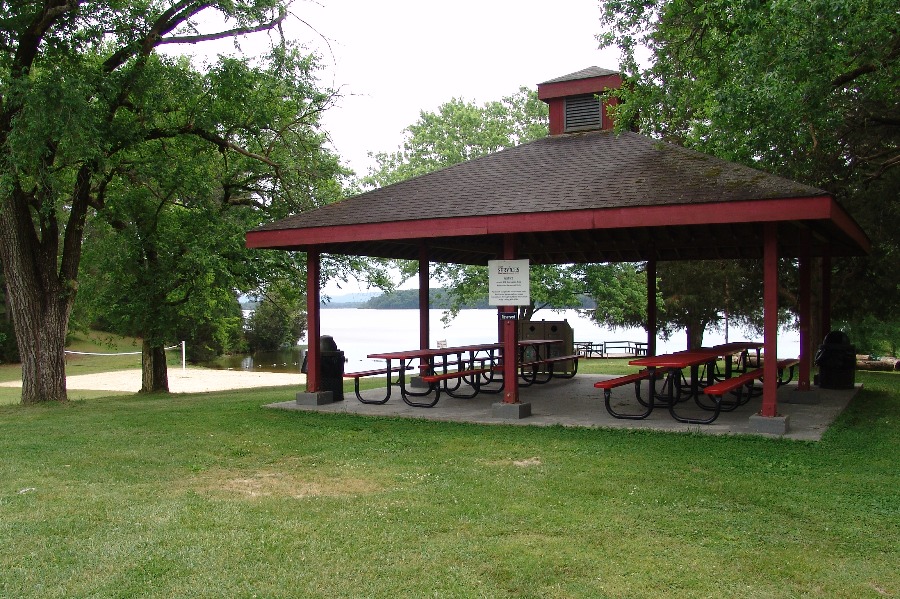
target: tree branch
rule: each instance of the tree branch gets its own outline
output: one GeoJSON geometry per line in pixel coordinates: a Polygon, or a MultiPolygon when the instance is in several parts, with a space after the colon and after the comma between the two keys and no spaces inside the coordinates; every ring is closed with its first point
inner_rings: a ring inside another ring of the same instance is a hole
{"type": "Polygon", "coordinates": [[[180,135],[194,135],[212,143],[222,149],[231,150],[249,158],[262,162],[276,169],[280,168],[280,165],[267,157],[247,150],[238,145],[231,142],[214,133],[196,128],[188,124],[173,130],[155,129],[151,130],[144,136],[143,141],[147,141],[174,138],[180,135]]]}
{"type": "Polygon", "coordinates": [[[41,12],[36,15],[34,19],[24,31],[19,39],[18,46],[11,70],[14,79],[30,70],[44,36],[51,27],[64,15],[77,9],[81,0],[48,0],[41,12]]]}
{"type": "Polygon", "coordinates": [[[194,15],[211,6],[211,2],[197,2],[193,0],[181,0],[162,13],[154,24],[138,44],[132,44],[122,47],[108,58],[104,63],[103,67],[105,72],[112,72],[121,66],[136,54],[149,55],[153,48],[161,42],[162,36],[171,31],[194,15]]]}
{"type": "Polygon", "coordinates": [[[281,24],[285,19],[287,14],[283,9],[278,17],[267,23],[261,24],[255,27],[239,28],[217,33],[201,35],[174,37],[160,40],[156,45],[177,44],[194,44],[209,41],[241,36],[262,31],[270,30],[281,24]]]}
{"type": "Polygon", "coordinates": [[[884,67],[884,63],[890,62],[900,56],[900,36],[895,36],[893,46],[888,54],[878,63],[871,63],[864,64],[833,79],[831,83],[832,87],[841,87],[863,75],[877,71],[884,67]]]}
{"type": "Polygon", "coordinates": [[[262,162],[276,169],[280,168],[277,163],[266,157],[249,151],[225,139],[220,136],[208,131],[186,127],[183,132],[189,134],[193,134],[214,144],[223,149],[229,149],[249,158],[262,162]]]}

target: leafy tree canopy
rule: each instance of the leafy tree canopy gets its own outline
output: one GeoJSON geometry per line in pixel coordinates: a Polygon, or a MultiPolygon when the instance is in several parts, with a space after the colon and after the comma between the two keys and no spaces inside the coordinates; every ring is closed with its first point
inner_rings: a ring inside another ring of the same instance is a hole
{"type": "Polygon", "coordinates": [[[548,110],[546,104],[538,99],[534,91],[521,87],[516,93],[501,100],[488,102],[481,106],[461,99],[453,99],[439,107],[437,112],[422,111],[417,122],[406,128],[403,146],[393,153],[380,152],[373,155],[378,165],[361,181],[365,187],[374,188],[388,185],[450,166],[546,136],[548,110]]]}
{"type": "Polygon", "coordinates": [[[263,296],[247,323],[247,337],[251,351],[272,351],[287,347],[295,346],[305,331],[307,323],[305,309],[297,296],[290,293],[282,293],[280,286],[273,286],[263,296]]]}
{"type": "MultiPolygon", "coordinates": [[[[327,106],[328,94],[318,89],[311,74],[312,61],[280,37],[280,24],[289,16],[283,0],[235,0],[223,3],[194,0],[51,0],[0,3],[0,250],[16,335],[23,358],[23,402],[65,400],[63,343],[79,283],[84,231],[103,237],[113,230],[121,234],[110,248],[116,254],[117,282],[135,300],[130,309],[121,301],[113,320],[142,327],[150,339],[162,339],[171,321],[159,312],[140,313],[148,306],[169,306],[193,300],[207,306],[212,288],[223,284],[229,271],[247,285],[261,284],[264,262],[292,259],[261,251],[248,260],[236,249],[213,248],[212,240],[222,233],[233,244],[238,227],[281,216],[329,201],[340,195],[333,156],[320,150],[325,137],[316,128],[318,114],[327,106]],[[206,71],[195,70],[187,59],[161,56],[157,50],[267,33],[268,50],[257,57],[222,58],[206,71]],[[240,217],[221,217],[225,209],[240,208],[240,217]],[[93,212],[101,214],[104,223],[90,223],[93,212]]],[[[340,275],[341,262],[330,259],[327,272],[340,275]]]]}
{"type": "Polygon", "coordinates": [[[598,38],[602,47],[619,46],[627,84],[616,94],[624,100],[617,109],[619,125],[826,189],[847,207],[873,239],[875,250],[870,258],[839,262],[834,279],[835,315],[857,321],[874,311],[895,315],[900,307],[900,276],[894,266],[898,251],[897,168],[900,163],[900,105],[897,101],[897,82],[900,78],[900,30],[895,3],[888,0],[776,2],[705,0],[605,0],[601,5],[603,32],[598,38]],[[647,67],[639,62],[643,47],[651,52],[647,67]]]}
{"type": "MultiPolygon", "coordinates": [[[[161,73],[179,81],[170,85],[161,103],[146,109],[145,121],[186,122],[203,114],[239,143],[244,152],[229,152],[189,135],[149,140],[137,150],[124,152],[119,175],[110,179],[106,204],[89,225],[85,266],[81,274],[83,291],[91,291],[84,299],[114,332],[142,337],[150,347],[161,347],[184,334],[187,323],[204,323],[198,330],[214,338],[205,343],[188,335],[189,346],[223,350],[236,349],[229,340],[241,332],[241,320],[234,321],[235,292],[253,292],[267,280],[290,273],[302,280],[304,273],[299,256],[285,252],[260,252],[244,249],[244,232],[267,220],[336,200],[340,195],[338,159],[322,148],[324,137],[318,129],[318,117],[330,98],[317,89],[313,77],[314,62],[296,52],[280,48],[254,66],[247,60],[224,58],[204,72],[195,71],[183,60],[174,61],[176,78],[168,68],[161,73]]],[[[144,379],[145,390],[164,390],[164,384],[144,379]]]]}
{"type": "Polygon", "coordinates": [[[891,0],[778,2],[734,2],[719,0],[619,0],[602,2],[602,22],[607,32],[599,36],[602,46],[616,45],[622,50],[623,66],[631,81],[620,93],[627,101],[620,105],[620,122],[715,155],[831,189],[843,187],[847,182],[874,179],[898,164],[897,127],[900,116],[896,88],[900,42],[896,5],[891,0]],[[639,65],[636,52],[642,45],[652,52],[652,63],[645,69],[639,65]]]}

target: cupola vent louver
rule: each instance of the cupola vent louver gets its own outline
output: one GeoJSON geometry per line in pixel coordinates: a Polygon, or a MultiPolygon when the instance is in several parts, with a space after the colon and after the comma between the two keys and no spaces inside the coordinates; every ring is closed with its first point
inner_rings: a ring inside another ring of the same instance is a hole
{"type": "Polygon", "coordinates": [[[596,94],[585,94],[587,95],[572,96],[565,99],[565,131],[568,132],[585,130],[600,129],[602,128],[600,100],[596,94]]]}
{"type": "Polygon", "coordinates": [[[622,85],[622,76],[616,71],[594,67],[591,67],[538,84],[538,98],[548,104],[549,116],[549,134],[552,136],[598,130],[612,130],[615,126],[614,118],[615,112],[609,112],[609,107],[619,104],[619,99],[607,92],[611,90],[620,89],[622,85]]]}

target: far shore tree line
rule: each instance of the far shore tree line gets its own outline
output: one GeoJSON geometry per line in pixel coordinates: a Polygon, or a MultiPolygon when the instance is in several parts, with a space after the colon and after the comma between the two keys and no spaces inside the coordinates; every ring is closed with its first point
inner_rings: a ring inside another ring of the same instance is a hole
{"type": "MultiPolygon", "coordinates": [[[[305,329],[305,256],[294,252],[245,250],[242,235],[261,223],[327,204],[367,188],[387,185],[547,135],[547,108],[529,88],[481,106],[455,97],[409,126],[397,151],[375,154],[377,166],[357,180],[328,147],[320,117],[337,95],[319,84],[317,58],[282,36],[282,24],[291,17],[285,0],[121,2],[51,0],[8,4],[0,20],[0,258],[5,293],[0,304],[0,359],[22,358],[22,402],[66,401],[64,347],[69,331],[91,327],[142,338],[142,391],[167,391],[164,345],[185,338],[198,359],[247,347],[264,349],[296,340],[305,329]],[[237,50],[202,63],[179,53],[178,48],[202,46],[231,39],[237,50]],[[242,320],[238,296],[252,296],[260,303],[248,328],[242,320]],[[252,36],[266,47],[251,55],[239,46],[252,36]]],[[[895,354],[900,340],[900,201],[900,111],[896,97],[900,40],[894,3],[883,0],[860,3],[808,2],[723,5],[707,0],[602,1],[600,45],[620,48],[625,82],[616,114],[618,126],[827,189],[855,216],[873,240],[873,255],[834,263],[833,314],[861,350],[895,354]],[[638,48],[649,50],[648,64],[638,61],[638,48]]],[[[753,261],[706,261],[657,265],[661,335],[685,329],[689,346],[701,344],[704,331],[724,325],[759,327],[762,313],[760,265],[753,261]],[[720,286],[684,286],[684,281],[721,281],[720,286]]],[[[531,269],[533,305],[521,308],[520,318],[531,318],[539,309],[576,307],[589,297],[596,322],[613,328],[643,326],[647,319],[644,263],[535,266],[531,269]]],[[[412,277],[415,264],[325,255],[322,278],[340,282],[355,277],[378,289],[394,290],[393,272],[412,277]]],[[[486,295],[485,268],[434,264],[432,275],[441,281],[447,320],[486,295]]],[[[781,300],[785,324],[796,318],[795,265],[784,259],[781,300]]]]}
{"type": "MultiPolygon", "coordinates": [[[[419,305],[419,289],[399,289],[376,295],[366,300],[349,303],[332,304],[324,302],[322,308],[337,307],[345,308],[350,307],[370,309],[417,309],[419,305]]],[[[452,289],[440,288],[431,288],[429,292],[429,307],[433,309],[449,310],[455,306],[452,296],[452,289]]],[[[583,296],[573,297],[573,302],[569,304],[552,308],[559,310],[567,309],[592,310],[596,308],[596,304],[590,296],[583,296]]],[[[471,298],[459,306],[459,309],[497,309],[490,305],[488,294],[484,293],[480,296],[471,298]]]]}

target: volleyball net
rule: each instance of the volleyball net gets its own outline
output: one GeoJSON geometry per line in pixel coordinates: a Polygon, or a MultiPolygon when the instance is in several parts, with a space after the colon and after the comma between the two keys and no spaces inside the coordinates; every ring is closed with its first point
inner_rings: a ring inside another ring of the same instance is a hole
{"type": "MultiPolygon", "coordinates": [[[[132,352],[119,352],[115,353],[93,352],[83,352],[67,350],[63,352],[68,355],[91,356],[117,356],[138,355],[142,355],[142,351],[132,352]]],[[[182,365],[182,369],[185,369],[186,365],[186,356],[185,352],[186,344],[184,340],[178,344],[162,348],[166,351],[169,351],[181,348],[182,365]]]]}

